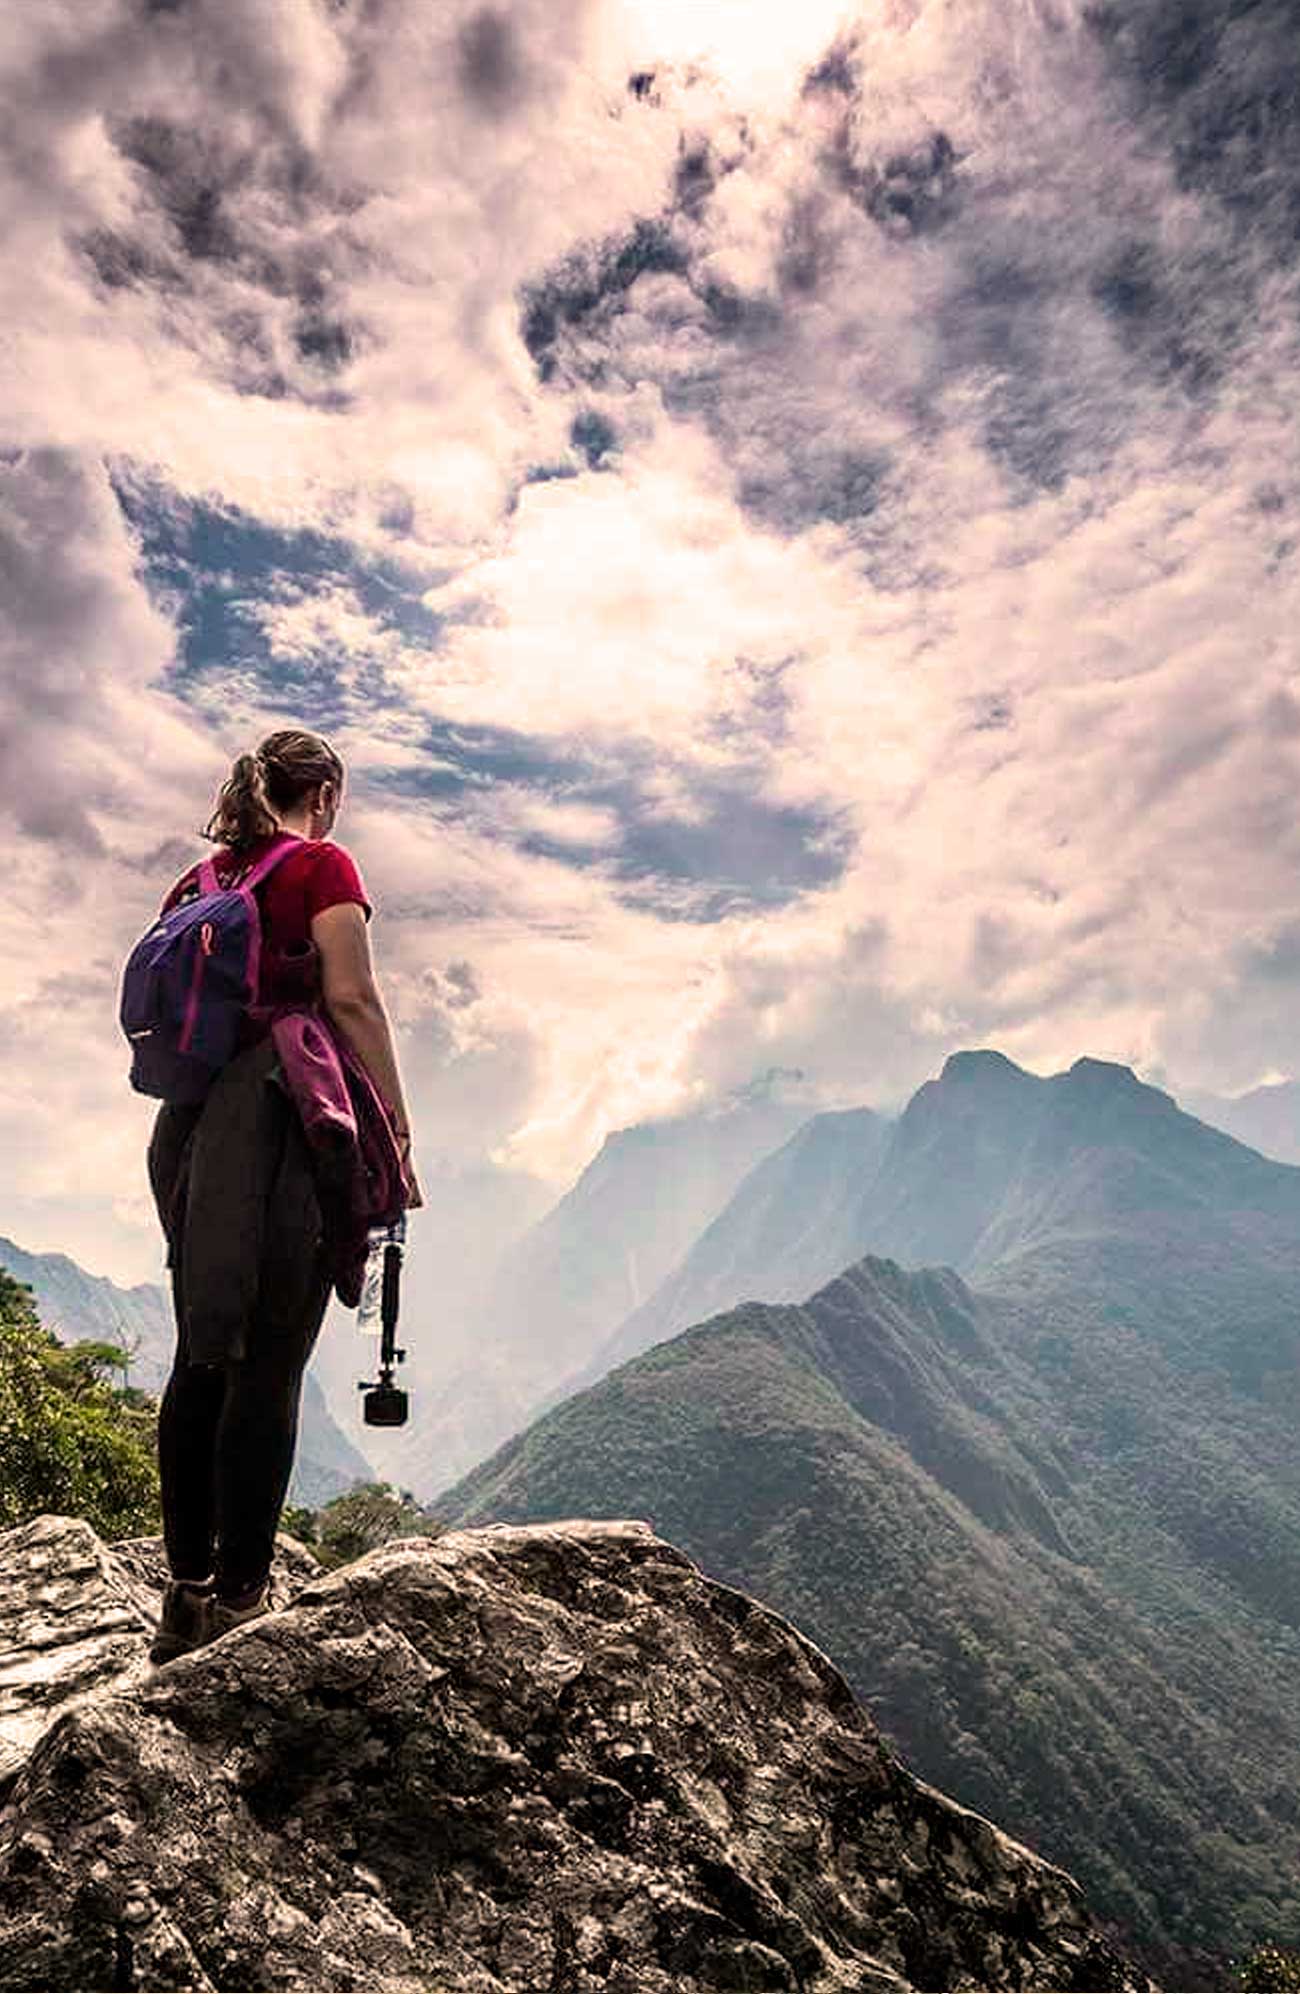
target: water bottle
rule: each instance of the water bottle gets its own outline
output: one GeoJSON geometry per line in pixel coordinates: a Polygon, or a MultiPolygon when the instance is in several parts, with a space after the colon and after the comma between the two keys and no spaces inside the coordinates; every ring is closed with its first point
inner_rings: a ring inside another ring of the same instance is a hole
{"type": "Polygon", "coordinates": [[[364,1334],[379,1334],[382,1329],[382,1303],[386,1249],[391,1245],[396,1246],[399,1266],[403,1255],[406,1235],[406,1215],[404,1210],[391,1225],[371,1228],[368,1234],[368,1251],[357,1315],[357,1328],[364,1334]]]}

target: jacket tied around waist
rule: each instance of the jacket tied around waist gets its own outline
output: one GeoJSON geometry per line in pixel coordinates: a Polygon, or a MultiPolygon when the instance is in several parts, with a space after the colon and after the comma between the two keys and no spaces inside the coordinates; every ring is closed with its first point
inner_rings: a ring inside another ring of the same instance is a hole
{"type": "Polygon", "coordinates": [[[254,1319],[260,1335],[275,1335],[278,1321],[291,1322],[305,1292],[325,1274],[343,1306],[355,1308],[359,1302],[371,1228],[393,1222],[406,1207],[401,1157],[387,1111],[358,1055],[315,1004],[292,1003],[251,1012],[269,1031],[231,1059],[198,1105],[162,1104],[149,1147],[149,1178],[168,1246],[180,1348],[189,1363],[217,1364],[246,1357],[254,1319]]]}

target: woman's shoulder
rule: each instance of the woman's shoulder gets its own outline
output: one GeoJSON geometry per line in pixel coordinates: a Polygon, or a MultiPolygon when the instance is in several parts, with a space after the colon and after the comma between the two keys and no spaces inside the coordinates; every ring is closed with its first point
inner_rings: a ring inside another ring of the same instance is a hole
{"type": "MultiPolygon", "coordinates": [[[[359,868],[347,848],[332,841],[302,838],[279,862],[270,876],[270,881],[279,880],[296,891],[305,888],[311,901],[325,894],[335,898],[364,896],[359,868]]],[[[259,841],[241,856],[241,869],[259,858],[273,841],[268,837],[259,841]]],[[[226,877],[225,869],[219,867],[219,876],[226,877]]]]}
{"type": "Polygon", "coordinates": [[[330,839],[304,841],[306,850],[310,855],[309,863],[316,867],[335,872],[351,874],[360,877],[360,869],[349,847],[330,839]]]}
{"type": "MultiPolygon", "coordinates": [[[[348,848],[330,839],[316,840],[303,838],[279,863],[271,877],[278,877],[285,883],[307,884],[322,906],[353,897],[371,911],[358,864],[348,848]]],[[[220,844],[210,856],[220,884],[231,884],[268,849],[275,834],[267,834],[238,849],[220,844]]],[[[197,892],[203,858],[198,858],[176,881],[163,903],[163,911],[197,892]]]]}
{"type": "Polygon", "coordinates": [[[358,865],[347,847],[327,839],[309,842],[313,857],[309,862],[310,870],[306,877],[311,913],[323,912],[330,906],[352,900],[362,906],[368,920],[373,910],[358,865]]]}

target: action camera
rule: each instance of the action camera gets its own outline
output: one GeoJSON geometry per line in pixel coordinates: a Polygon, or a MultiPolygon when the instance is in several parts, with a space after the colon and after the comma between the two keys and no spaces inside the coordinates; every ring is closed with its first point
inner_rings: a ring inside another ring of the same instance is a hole
{"type": "Polygon", "coordinates": [[[408,1418],[408,1394],[402,1389],[386,1382],[373,1385],[363,1382],[358,1387],[366,1394],[363,1404],[363,1419],[365,1424],[393,1427],[403,1425],[408,1418]]]}
{"type": "Polygon", "coordinates": [[[357,1388],[364,1392],[363,1419],[367,1425],[396,1428],[406,1423],[408,1416],[408,1394],[393,1383],[393,1362],[405,1360],[405,1350],[395,1347],[402,1251],[401,1232],[393,1227],[383,1247],[380,1362],[378,1381],[360,1381],[357,1388]]]}

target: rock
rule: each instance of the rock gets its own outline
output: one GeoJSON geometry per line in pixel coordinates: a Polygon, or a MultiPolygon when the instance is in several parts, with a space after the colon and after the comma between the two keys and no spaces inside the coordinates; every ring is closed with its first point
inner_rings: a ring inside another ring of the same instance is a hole
{"type": "Polygon", "coordinates": [[[278,1610],[154,1671],[142,1659],[161,1584],[160,1547],[150,1539],[104,1546],[82,1521],[48,1516],[0,1535],[11,1700],[0,1711],[12,1766],[0,1816],[0,1989],[381,1989],[393,1994],[496,1994],[497,1990],[671,1994],[723,1987],[863,1994],[915,1988],[1150,1988],[1097,1930],[1072,1879],[906,1772],[827,1658],[782,1616],[707,1576],[642,1522],[577,1520],[397,1539],[332,1573],[282,1537],[278,1610]]]}
{"type": "MultiPolygon", "coordinates": [[[[119,1689],[153,1674],[146,1653],[157,1619],[168,1570],[161,1538],[122,1539],[107,1547],[83,1519],[47,1514],[0,1533],[0,1570],[5,1578],[0,1596],[0,1796],[49,1724],[80,1699],[107,1687],[119,1689]]],[[[279,1533],[271,1583],[272,1603],[281,1607],[320,1567],[317,1560],[286,1533],[279,1533]]]]}

